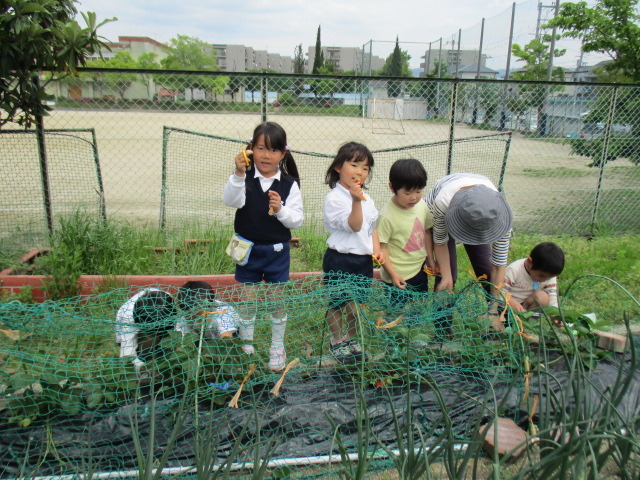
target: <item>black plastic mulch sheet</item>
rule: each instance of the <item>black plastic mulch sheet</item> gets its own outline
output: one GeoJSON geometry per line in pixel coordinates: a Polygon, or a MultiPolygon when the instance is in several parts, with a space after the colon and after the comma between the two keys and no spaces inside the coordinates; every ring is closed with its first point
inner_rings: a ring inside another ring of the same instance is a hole
{"type": "MultiPolygon", "coordinates": [[[[197,449],[196,431],[201,432],[200,438],[212,437],[220,461],[228,457],[235,443],[243,445],[233,463],[252,462],[256,441],[261,440],[260,452],[273,448],[270,458],[293,458],[322,456],[338,452],[329,416],[337,426],[343,442],[355,449],[358,439],[358,408],[364,401],[371,432],[380,441],[393,448],[396,438],[390,396],[399,424],[403,426],[409,393],[414,427],[422,429],[425,438],[435,438],[442,430],[442,408],[432,387],[428,382],[414,383],[409,390],[406,385],[381,388],[360,381],[351,373],[326,370],[303,377],[290,372],[277,397],[269,393],[273,384],[246,389],[238,409],[228,408],[210,409],[205,398],[200,403],[196,422],[192,403],[170,455],[168,467],[193,467],[197,449]]],[[[0,436],[0,477],[5,478],[82,473],[87,471],[89,461],[93,471],[104,472],[137,469],[131,417],[136,417],[142,450],[146,452],[151,426],[155,431],[155,452],[158,459],[164,451],[176,420],[177,402],[174,398],[157,401],[154,423],[149,404],[123,406],[116,410],[86,413],[75,418],[56,419],[47,425],[33,425],[25,429],[7,425],[6,418],[2,419],[3,430],[0,436]]],[[[490,416],[494,395],[507,415],[526,428],[527,410],[522,406],[523,384],[520,378],[511,385],[491,385],[490,381],[472,380],[451,370],[428,374],[425,378],[437,385],[448,412],[456,438],[465,439],[478,415],[490,416]],[[480,406],[487,399],[488,409],[480,406]]],[[[640,369],[632,364],[630,355],[613,354],[588,372],[587,392],[591,402],[603,401],[598,391],[605,392],[613,386],[621,372],[630,382],[617,407],[620,414],[638,428],[640,413],[640,369]]],[[[566,367],[561,359],[549,363],[553,377],[536,375],[530,377],[530,395],[548,396],[547,387],[567,399],[566,405],[556,406],[571,411],[576,408],[566,367]]]]}

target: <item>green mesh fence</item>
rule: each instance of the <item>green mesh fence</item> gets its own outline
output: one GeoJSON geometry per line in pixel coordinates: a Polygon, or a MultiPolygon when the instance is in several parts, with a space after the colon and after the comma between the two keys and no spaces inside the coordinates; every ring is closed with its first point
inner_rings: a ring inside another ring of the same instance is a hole
{"type": "Polygon", "coordinates": [[[44,152],[38,148],[38,140],[36,131],[0,131],[0,176],[3,180],[3,186],[0,190],[0,237],[13,236],[16,232],[33,233],[39,237],[47,231],[49,220],[54,228],[59,217],[81,209],[95,212],[105,217],[105,207],[103,186],[95,134],[93,129],[66,130],[45,130],[44,135],[44,152]],[[51,215],[48,221],[47,209],[51,215]]]}
{"type": "MultiPolygon", "coordinates": [[[[232,172],[231,156],[214,150],[204,152],[192,140],[179,140],[173,131],[167,139],[165,125],[191,132],[199,132],[244,143],[259,123],[273,120],[284,127],[292,149],[298,152],[316,152],[327,158],[299,154],[307,212],[315,212],[320,201],[324,169],[340,144],[354,139],[381,153],[371,179],[371,194],[377,204],[387,197],[386,178],[390,161],[405,151],[425,162],[431,183],[449,171],[466,171],[484,174],[500,185],[513,211],[516,232],[589,235],[595,232],[634,233],[640,231],[637,212],[640,202],[637,85],[610,85],[567,82],[536,83],[458,79],[406,78],[400,83],[391,78],[351,76],[315,76],[233,72],[177,72],[132,70],[126,74],[134,81],[96,88],[96,81],[115,74],[111,69],[80,71],[72,87],[61,81],[52,81],[47,88],[57,102],[43,122],[47,129],[95,128],[104,182],[104,198],[109,218],[124,219],[136,226],[157,222],[161,212],[163,146],[180,163],[166,166],[167,209],[178,207],[177,213],[166,213],[170,225],[177,214],[192,217],[191,207],[213,216],[232,214],[213,200],[226,174],[232,172]],[[218,95],[201,88],[213,80],[226,90],[218,95]],[[506,140],[505,133],[510,134],[508,143],[491,145],[487,135],[506,140]],[[195,188],[193,197],[182,191],[180,184],[195,188]],[[180,157],[179,145],[194,157],[180,157]],[[499,167],[508,152],[508,161],[502,174],[499,167]],[[389,96],[394,86],[401,89],[398,96],[389,96]]],[[[0,229],[19,245],[21,233],[29,229],[45,240],[47,232],[38,156],[33,133],[21,136],[19,125],[9,124],[10,134],[0,136],[0,168],[10,187],[0,192],[0,229]]],[[[84,154],[65,149],[63,159],[71,159],[63,174],[64,189],[52,192],[52,203],[78,208],[99,200],[94,188],[78,197],[66,193],[83,189],[84,177],[75,170],[85,164],[76,157],[93,158],[93,153],[84,154]]],[[[43,241],[27,243],[39,247],[48,246],[43,241]]],[[[58,219],[54,207],[52,224],[58,219]]]]}
{"type": "MultiPolygon", "coordinates": [[[[162,198],[161,223],[168,226],[178,225],[186,219],[211,220],[225,219],[228,223],[232,221],[235,210],[223,205],[221,192],[234,168],[233,159],[248,140],[233,139],[194,131],[165,127],[163,138],[162,198]]],[[[415,158],[423,163],[429,175],[427,189],[439,178],[449,173],[469,171],[487,176],[497,185],[502,185],[507,162],[511,133],[507,133],[455,139],[453,143],[442,141],[372,151],[375,161],[373,172],[368,181],[368,191],[376,203],[381,207],[389,197],[388,180],[388,171],[393,162],[401,158],[415,158]]],[[[323,197],[329,189],[324,182],[326,171],[333,155],[302,151],[291,149],[301,176],[301,189],[305,205],[305,217],[321,219],[323,197]]]]}
{"type": "MultiPolygon", "coordinates": [[[[417,439],[423,445],[434,445],[446,422],[455,439],[468,439],[472,415],[485,414],[483,399],[506,396],[504,385],[523,385],[523,338],[510,332],[500,336],[488,336],[487,299],[480,284],[472,282],[454,294],[405,292],[402,307],[390,301],[388,288],[379,281],[350,276],[336,277],[326,286],[319,275],[277,286],[262,285],[248,290],[244,285],[215,286],[216,299],[197,303],[192,310],[156,317],[147,324],[118,323],[116,313],[138,290],[126,288],[42,304],[0,303],[2,379],[0,383],[0,477],[5,478],[102,473],[100,477],[141,475],[143,467],[167,467],[167,474],[184,472],[204,463],[240,465],[262,459],[286,459],[303,463],[328,462],[326,455],[338,456],[337,433],[347,452],[361,452],[381,444],[396,448],[399,440],[392,424],[411,410],[417,439]],[[324,316],[329,296],[338,293],[361,304],[357,311],[359,338],[366,354],[347,363],[338,362],[329,352],[329,337],[324,316]],[[285,308],[288,317],[285,341],[287,369],[277,374],[268,368],[271,327],[269,311],[285,308]],[[245,353],[246,341],[234,336],[219,335],[222,316],[232,325],[248,312],[256,315],[255,354],[245,353]],[[137,357],[121,357],[115,334],[124,330],[137,336],[137,357]],[[146,351],[142,347],[144,336],[163,330],[168,332],[146,351]],[[437,337],[438,324],[452,322],[452,336],[437,337]],[[362,439],[363,430],[376,436],[362,439]],[[205,317],[193,313],[207,311],[205,317]]],[[[179,298],[175,287],[154,286],[179,298]]]]}

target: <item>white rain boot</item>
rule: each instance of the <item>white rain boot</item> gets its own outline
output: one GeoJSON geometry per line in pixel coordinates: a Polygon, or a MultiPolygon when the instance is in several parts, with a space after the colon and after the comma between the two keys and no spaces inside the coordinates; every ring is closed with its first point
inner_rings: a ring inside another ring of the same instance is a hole
{"type": "Polygon", "coordinates": [[[286,354],[284,346],[284,338],[286,329],[287,315],[282,318],[271,318],[272,322],[272,338],[271,347],[269,351],[270,356],[269,365],[269,369],[275,372],[280,372],[286,367],[286,354]]]}
{"type": "Polygon", "coordinates": [[[254,340],[255,320],[255,316],[250,319],[239,318],[238,327],[239,337],[245,342],[242,346],[243,351],[247,354],[254,354],[255,352],[254,346],[250,343],[254,340]]]}

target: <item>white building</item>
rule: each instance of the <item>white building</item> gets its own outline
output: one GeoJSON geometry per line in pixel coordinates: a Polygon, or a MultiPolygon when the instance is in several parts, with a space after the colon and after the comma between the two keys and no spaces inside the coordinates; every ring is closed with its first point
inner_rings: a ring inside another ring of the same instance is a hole
{"type": "MultiPolygon", "coordinates": [[[[358,74],[364,73],[368,75],[370,71],[380,70],[384,65],[385,60],[378,57],[365,54],[361,48],[353,47],[322,47],[322,51],[324,59],[332,64],[336,72],[341,72],[354,71],[358,74]]],[[[307,56],[308,58],[305,68],[305,73],[311,73],[315,59],[316,53],[316,47],[309,47],[307,56]]]]}
{"type": "Polygon", "coordinates": [[[212,48],[217,58],[217,64],[221,71],[230,72],[246,72],[256,70],[268,69],[276,71],[278,73],[293,73],[293,58],[272,53],[262,50],[255,50],[251,47],[247,47],[243,45],[217,44],[213,44],[212,48]]]}
{"type": "MultiPolygon", "coordinates": [[[[499,72],[484,65],[481,65],[478,72],[478,63],[473,63],[468,65],[458,68],[457,74],[457,78],[464,79],[495,79],[499,72]]],[[[455,70],[454,72],[448,72],[452,75],[456,74],[455,70]]]]}
{"type": "MultiPolygon", "coordinates": [[[[426,77],[428,73],[433,72],[438,62],[446,64],[446,74],[455,76],[456,72],[466,66],[473,64],[477,67],[479,52],[478,50],[446,50],[432,49],[427,52],[421,58],[426,60],[419,65],[424,70],[420,73],[420,77],[426,77]]],[[[483,53],[480,63],[483,68],[486,64],[487,56],[483,53]]]]}

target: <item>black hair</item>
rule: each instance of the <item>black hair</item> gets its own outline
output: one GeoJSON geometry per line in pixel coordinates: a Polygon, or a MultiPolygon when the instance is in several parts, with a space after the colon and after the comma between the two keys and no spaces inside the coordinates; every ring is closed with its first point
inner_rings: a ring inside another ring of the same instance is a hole
{"type": "Polygon", "coordinates": [[[563,250],[559,246],[552,242],[542,242],[533,248],[529,256],[531,259],[531,269],[539,271],[556,276],[562,272],[564,268],[565,259],[563,250]]]}
{"type": "Polygon", "coordinates": [[[389,173],[389,180],[391,184],[391,188],[395,194],[401,187],[407,190],[420,189],[424,189],[427,183],[427,173],[422,163],[415,159],[409,158],[407,159],[400,159],[394,162],[391,167],[389,173]]]}
{"type": "Polygon", "coordinates": [[[354,142],[347,142],[340,147],[333,161],[326,172],[325,183],[333,189],[340,180],[339,173],[334,169],[341,167],[346,161],[361,162],[368,161],[368,164],[370,171],[373,169],[374,163],[373,155],[365,145],[354,142]]]}
{"type": "Polygon", "coordinates": [[[212,287],[209,283],[202,281],[188,281],[178,289],[178,306],[182,311],[187,312],[198,308],[202,308],[202,305],[208,303],[213,303],[215,299],[215,293],[212,287]]]}
{"type": "Polygon", "coordinates": [[[138,324],[139,331],[148,335],[152,335],[162,337],[175,327],[175,318],[177,314],[177,309],[173,297],[168,293],[161,291],[151,291],[146,293],[137,299],[134,305],[133,312],[133,317],[134,323],[138,324]]]}
{"type": "MultiPolygon", "coordinates": [[[[285,174],[293,177],[300,187],[300,179],[297,167],[288,145],[285,131],[282,126],[274,122],[264,122],[256,127],[253,133],[252,139],[247,147],[250,148],[256,144],[260,136],[263,135],[265,144],[267,148],[284,152],[284,156],[279,165],[280,170],[285,174]]],[[[251,166],[253,166],[253,155],[250,156],[251,166]]]]}

